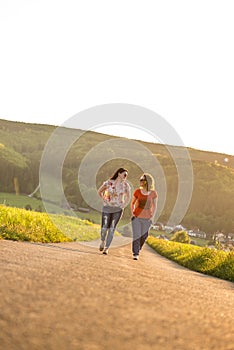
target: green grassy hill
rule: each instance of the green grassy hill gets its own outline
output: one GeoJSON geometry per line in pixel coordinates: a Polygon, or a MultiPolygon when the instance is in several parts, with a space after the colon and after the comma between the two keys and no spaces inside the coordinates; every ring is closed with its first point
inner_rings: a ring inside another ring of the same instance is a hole
{"type": "MultiPolygon", "coordinates": [[[[192,162],[194,174],[194,186],[192,198],[188,211],[183,220],[182,224],[191,229],[195,227],[210,233],[220,230],[227,233],[234,232],[234,156],[219,153],[209,152],[188,148],[192,162]],[[225,163],[224,158],[229,158],[229,162],[225,163]]],[[[56,126],[23,123],[0,120],[0,192],[6,192],[14,194],[23,194],[27,195],[34,191],[39,182],[39,169],[41,157],[45,146],[51,134],[55,130],[56,126]]],[[[84,156],[98,144],[115,137],[93,132],[86,132],[79,138],[79,142],[74,143],[67,154],[63,166],[63,181],[64,191],[70,204],[75,204],[79,207],[88,207],[81,194],[77,178],[77,170],[84,156]]],[[[177,169],[165,145],[137,141],[147,147],[152,154],[157,158],[165,174],[168,192],[164,209],[158,221],[166,223],[176,200],[178,183],[177,169]]],[[[135,188],[138,184],[138,178],[142,171],[136,164],[129,160],[118,158],[118,150],[113,155],[113,160],[107,162],[101,166],[97,173],[96,182],[97,187],[118,167],[123,165],[129,169],[129,179],[135,188]]],[[[126,218],[131,214],[127,207],[124,214],[126,218]]],[[[87,170],[87,177],[92,171],[92,163],[87,170]]],[[[86,188],[88,194],[92,197],[92,189],[86,188]]],[[[94,157],[101,157],[104,155],[96,153],[94,157]]],[[[79,135],[81,130],[72,131],[79,135]]],[[[65,136],[68,129],[64,129],[65,136]]],[[[134,149],[128,151],[134,152],[134,149]]]]}
{"type": "Polygon", "coordinates": [[[48,243],[54,242],[84,241],[88,241],[100,238],[100,225],[94,224],[87,220],[82,220],[78,218],[61,215],[56,215],[50,214],[50,216],[46,213],[40,213],[32,211],[28,211],[24,209],[8,207],[0,204],[0,239],[8,239],[18,241],[24,241],[48,243]]]}

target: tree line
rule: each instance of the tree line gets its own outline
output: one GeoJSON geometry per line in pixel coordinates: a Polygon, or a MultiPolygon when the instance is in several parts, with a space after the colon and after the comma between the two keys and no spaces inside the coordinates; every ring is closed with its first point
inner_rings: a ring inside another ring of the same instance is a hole
{"type": "MultiPolygon", "coordinates": [[[[189,228],[198,228],[208,233],[212,233],[218,230],[224,232],[234,232],[234,220],[233,216],[234,208],[234,157],[229,156],[229,163],[224,165],[223,160],[228,155],[189,149],[194,173],[194,187],[191,202],[182,224],[189,228]]],[[[0,192],[31,194],[39,182],[39,167],[44,148],[51,134],[55,130],[54,126],[23,123],[0,120],[0,192]]],[[[65,157],[62,176],[64,192],[69,203],[82,207],[89,206],[81,193],[85,191],[89,203],[96,200],[96,189],[86,186],[84,181],[78,182],[78,171],[81,163],[87,154],[98,145],[114,137],[93,132],[85,132],[71,147],[65,157]]],[[[116,168],[124,165],[129,171],[129,179],[134,187],[138,186],[138,179],[142,172],[141,167],[148,166],[149,161],[143,152],[138,158],[143,160],[141,166],[126,158],[119,158],[118,153],[123,153],[120,143],[119,149],[114,150],[110,147],[105,149],[106,153],[112,154],[112,159],[106,162],[97,170],[94,165],[103,159],[103,154],[97,152],[93,154],[85,172],[86,177],[92,176],[94,170],[96,173],[96,187],[98,188],[102,182],[113,173],[116,168]]],[[[177,197],[178,185],[178,176],[176,166],[165,145],[142,142],[138,141],[143,145],[146,146],[157,160],[164,171],[167,188],[167,194],[164,208],[158,220],[166,223],[174,206],[177,197]]],[[[130,146],[127,153],[134,154],[134,145],[130,146]]],[[[125,216],[130,215],[129,208],[125,209],[125,216]]],[[[65,134],[70,130],[64,130],[65,134]]]]}

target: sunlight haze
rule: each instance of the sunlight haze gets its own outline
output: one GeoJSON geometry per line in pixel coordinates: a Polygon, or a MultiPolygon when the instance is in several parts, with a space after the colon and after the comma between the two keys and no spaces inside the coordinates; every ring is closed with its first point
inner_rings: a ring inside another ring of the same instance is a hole
{"type": "MultiPolygon", "coordinates": [[[[233,155],[233,129],[231,125],[234,114],[233,98],[234,94],[234,57],[233,44],[234,23],[233,19],[234,5],[232,1],[200,1],[171,0],[161,1],[111,1],[39,0],[0,0],[0,11],[1,54],[0,59],[0,119],[57,125],[61,125],[69,118],[84,110],[98,105],[114,103],[123,103],[137,105],[151,110],[163,117],[177,132],[187,147],[233,155]]],[[[130,133],[132,139],[148,136],[136,129],[132,129],[130,133]]],[[[109,126],[101,131],[105,133],[114,133],[109,126]]],[[[118,133],[125,137],[125,128],[118,128],[118,133]]]]}

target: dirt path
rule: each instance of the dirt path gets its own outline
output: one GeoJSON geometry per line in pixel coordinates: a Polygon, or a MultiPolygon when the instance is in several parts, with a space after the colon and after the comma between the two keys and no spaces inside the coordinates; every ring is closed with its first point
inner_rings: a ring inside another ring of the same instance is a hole
{"type": "Polygon", "coordinates": [[[108,256],[102,255],[97,249],[76,243],[53,244],[45,245],[6,241],[0,241],[0,268],[1,272],[0,289],[0,348],[4,350],[57,350],[61,349],[94,350],[143,350],[147,349],[166,350],[234,350],[234,327],[234,284],[187,270],[158,255],[146,244],[139,261],[132,260],[130,245],[111,249],[108,256]]]}

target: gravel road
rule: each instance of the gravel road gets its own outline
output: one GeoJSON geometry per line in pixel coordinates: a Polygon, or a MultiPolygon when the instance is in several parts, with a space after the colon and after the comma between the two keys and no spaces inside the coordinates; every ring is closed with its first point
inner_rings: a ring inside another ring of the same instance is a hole
{"type": "Polygon", "coordinates": [[[0,240],[0,267],[1,271],[0,290],[0,350],[74,350],[152,350],[234,350],[234,284],[226,281],[190,271],[158,255],[149,246],[145,245],[139,261],[132,260],[130,243],[120,247],[112,247],[108,256],[101,254],[97,248],[78,243],[42,244],[16,242],[0,240]]]}

